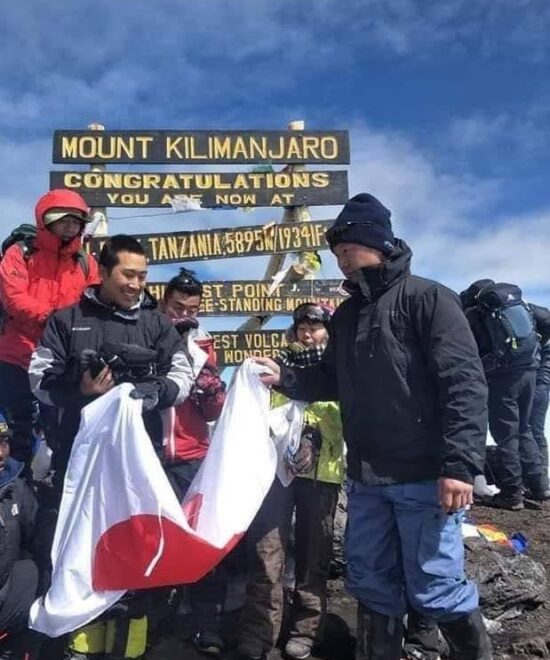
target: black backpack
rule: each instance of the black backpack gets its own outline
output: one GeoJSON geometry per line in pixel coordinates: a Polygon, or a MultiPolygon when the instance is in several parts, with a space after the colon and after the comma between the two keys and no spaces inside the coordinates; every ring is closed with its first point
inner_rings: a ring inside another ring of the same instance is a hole
{"type": "MultiPolygon", "coordinates": [[[[0,260],[3,258],[7,250],[13,245],[18,245],[22,252],[24,259],[28,260],[35,250],[34,244],[37,234],[37,229],[35,225],[26,223],[22,223],[9,234],[2,243],[0,254],[0,260]]],[[[84,249],[80,249],[74,256],[75,262],[79,265],[83,272],[87,280],[89,273],[89,268],[88,255],[84,249]]],[[[2,332],[7,318],[6,312],[0,302],[0,332],[2,332]]]]}
{"type": "Polygon", "coordinates": [[[522,291],[518,286],[506,283],[493,283],[482,288],[477,295],[476,301],[478,309],[490,342],[490,353],[484,360],[486,371],[502,367],[530,365],[536,356],[539,349],[539,340],[531,311],[522,298],[522,291]]]}

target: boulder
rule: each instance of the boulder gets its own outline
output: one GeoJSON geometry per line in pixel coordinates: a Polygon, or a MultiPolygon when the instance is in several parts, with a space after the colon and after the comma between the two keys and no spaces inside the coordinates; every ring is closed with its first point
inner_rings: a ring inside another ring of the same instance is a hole
{"type": "Polygon", "coordinates": [[[543,604],[547,597],[547,577],[545,567],[524,554],[518,554],[513,549],[481,539],[465,539],[466,553],[466,572],[478,585],[480,593],[480,603],[484,616],[494,620],[502,620],[516,617],[526,610],[531,610],[543,604]]]}

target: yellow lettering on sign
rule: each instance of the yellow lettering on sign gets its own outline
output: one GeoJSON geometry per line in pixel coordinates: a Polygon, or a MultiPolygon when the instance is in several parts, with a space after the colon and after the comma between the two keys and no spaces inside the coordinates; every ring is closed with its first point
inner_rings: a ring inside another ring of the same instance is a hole
{"type": "Polygon", "coordinates": [[[192,159],[198,160],[202,159],[206,159],[208,158],[208,154],[202,154],[197,152],[196,145],[196,139],[193,135],[189,137],[190,143],[190,148],[189,150],[190,154],[189,154],[192,159]]]}
{"type": "Polygon", "coordinates": [[[209,149],[213,157],[219,159],[229,159],[231,156],[231,138],[226,136],[223,140],[218,137],[214,136],[209,138],[209,149]]]}
{"type": "Polygon", "coordinates": [[[153,142],[153,136],[137,136],[135,139],[138,144],[140,148],[140,160],[149,160],[149,147],[153,142]]]}
{"type": "Polygon", "coordinates": [[[224,181],[223,179],[223,175],[219,174],[215,174],[217,175],[214,175],[214,182],[213,187],[220,190],[225,189],[229,189],[232,187],[230,182],[224,181]]]}
{"type": "Polygon", "coordinates": [[[323,137],[320,144],[322,157],[325,159],[334,159],[338,157],[338,143],[335,137],[330,136],[328,137],[323,137]]]}
{"type": "Polygon", "coordinates": [[[300,148],[300,143],[297,138],[290,136],[286,154],[288,158],[293,158],[302,159],[302,154],[300,148]]]}
{"type": "Polygon", "coordinates": [[[277,145],[278,149],[274,148],[270,148],[269,153],[269,157],[272,159],[281,159],[284,155],[285,148],[284,143],[284,137],[280,137],[277,145]]]}
{"type": "Polygon", "coordinates": [[[146,189],[154,188],[157,189],[160,187],[161,180],[161,176],[157,174],[143,174],[143,187],[146,189]]]}
{"type": "Polygon", "coordinates": [[[245,142],[243,138],[239,136],[235,140],[232,151],[232,155],[233,159],[241,157],[246,159],[249,157],[248,154],[245,142]]]}
{"type": "Polygon", "coordinates": [[[267,142],[265,137],[260,138],[260,141],[253,137],[250,137],[250,158],[252,159],[256,158],[259,160],[266,160],[268,157],[267,142]]]}
{"type": "Polygon", "coordinates": [[[182,141],[182,136],[175,138],[168,136],[166,138],[165,150],[166,158],[171,160],[173,157],[181,159],[184,157],[180,150],[180,145],[182,141]]]}
{"type": "Polygon", "coordinates": [[[312,181],[313,187],[323,188],[329,186],[330,182],[330,174],[327,172],[317,172],[312,174],[312,181]]]}
{"type": "Polygon", "coordinates": [[[202,189],[208,189],[212,188],[213,183],[213,179],[212,175],[206,174],[197,174],[195,177],[195,184],[197,188],[202,189]]]}
{"type": "Polygon", "coordinates": [[[63,136],[61,143],[61,152],[62,158],[67,159],[76,158],[79,156],[78,147],[78,137],[71,137],[63,136]]]}
{"type": "Polygon", "coordinates": [[[162,190],[170,189],[174,189],[179,190],[179,183],[176,175],[170,174],[165,176],[162,182],[162,190]]]}
{"type": "Polygon", "coordinates": [[[319,159],[319,138],[316,136],[304,136],[303,140],[304,160],[315,159],[319,159]]]}
{"type": "Polygon", "coordinates": [[[81,185],[81,175],[77,173],[66,173],[63,178],[63,183],[64,187],[69,188],[79,188],[81,185]]]}
{"type": "Polygon", "coordinates": [[[246,174],[238,174],[235,178],[233,185],[234,189],[238,189],[242,188],[247,189],[249,188],[249,183],[246,174]]]}

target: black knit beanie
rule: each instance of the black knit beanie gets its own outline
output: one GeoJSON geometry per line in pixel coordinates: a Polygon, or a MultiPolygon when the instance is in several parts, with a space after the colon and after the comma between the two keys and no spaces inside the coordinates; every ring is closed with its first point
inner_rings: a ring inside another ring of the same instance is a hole
{"type": "Polygon", "coordinates": [[[331,250],[338,244],[343,242],[360,244],[378,250],[386,255],[391,254],[395,244],[395,238],[392,231],[391,222],[391,212],[376,198],[372,194],[362,193],[353,197],[347,202],[337,218],[334,224],[325,234],[328,243],[331,250]]]}

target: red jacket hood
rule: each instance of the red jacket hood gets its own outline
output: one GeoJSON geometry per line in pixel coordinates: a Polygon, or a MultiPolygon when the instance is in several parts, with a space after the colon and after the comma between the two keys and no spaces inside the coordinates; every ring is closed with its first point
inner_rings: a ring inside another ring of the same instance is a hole
{"type": "Polygon", "coordinates": [[[44,217],[47,211],[54,208],[83,211],[89,213],[89,208],[83,198],[77,193],[70,190],[59,189],[50,191],[41,197],[38,201],[35,208],[35,216],[37,228],[36,248],[67,255],[75,254],[82,246],[82,237],[79,235],[73,239],[70,243],[62,247],[61,240],[46,228],[44,224],[44,217]]]}

